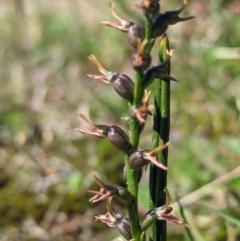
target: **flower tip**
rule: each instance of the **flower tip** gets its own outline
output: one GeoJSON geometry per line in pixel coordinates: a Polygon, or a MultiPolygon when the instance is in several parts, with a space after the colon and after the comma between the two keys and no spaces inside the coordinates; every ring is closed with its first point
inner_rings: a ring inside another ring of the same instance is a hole
{"type": "Polygon", "coordinates": [[[113,24],[107,21],[101,21],[101,23],[107,26],[113,27],[112,26],[113,24]]]}
{"type": "Polygon", "coordinates": [[[166,50],[168,56],[170,57],[174,56],[173,55],[174,50],[172,48],[169,52],[169,50],[166,50]]]}
{"type": "Polygon", "coordinates": [[[75,130],[81,133],[82,133],[82,130],[78,128],[75,128],[75,130]]]}
{"type": "Polygon", "coordinates": [[[92,60],[96,60],[96,57],[92,54],[87,57],[87,58],[92,61],[92,60]]]}
{"type": "Polygon", "coordinates": [[[78,112],[79,117],[83,119],[87,118],[80,112],[79,114],[78,112]]]}
{"type": "Polygon", "coordinates": [[[168,141],[168,142],[164,144],[167,146],[169,146],[170,145],[170,141],[168,141]]]}
{"type": "Polygon", "coordinates": [[[104,186],[103,182],[97,177],[97,175],[93,172],[91,173],[93,177],[96,182],[100,187],[104,187],[104,186]]]}
{"type": "Polygon", "coordinates": [[[109,6],[112,11],[114,8],[114,3],[109,3],[109,6]]]}
{"type": "Polygon", "coordinates": [[[164,170],[168,170],[168,166],[167,168],[166,166],[162,164],[158,166],[160,167],[158,168],[160,168],[164,170]]]}

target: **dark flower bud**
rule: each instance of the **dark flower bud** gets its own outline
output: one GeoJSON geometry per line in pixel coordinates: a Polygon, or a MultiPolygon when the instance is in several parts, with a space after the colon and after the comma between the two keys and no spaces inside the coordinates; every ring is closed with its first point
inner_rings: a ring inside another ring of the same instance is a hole
{"type": "Polygon", "coordinates": [[[111,126],[109,129],[108,133],[107,135],[110,142],[116,147],[126,154],[129,154],[129,149],[130,151],[131,145],[129,139],[129,138],[123,130],[117,126],[111,126]]]}
{"type": "Polygon", "coordinates": [[[110,4],[110,9],[112,14],[118,21],[118,23],[113,23],[106,21],[102,21],[102,23],[108,26],[119,30],[123,32],[127,33],[127,37],[128,41],[133,48],[136,48],[137,46],[137,41],[142,41],[144,38],[145,33],[145,29],[143,25],[125,20],[120,18],[116,13],[114,10],[114,4],[110,4]]]}
{"type": "Polygon", "coordinates": [[[146,88],[150,85],[151,85],[155,78],[158,78],[170,80],[177,82],[178,82],[178,80],[171,76],[167,74],[165,68],[166,66],[169,62],[172,56],[173,51],[172,50],[166,54],[168,54],[168,55],[167,59],[161,64],[157,66],[152,67],[145,72],[143,79],[143,87],[146,88]]]}
{"type": "Polygon", "coordinates": [[[98,125],[93,122],[88,118],[82,114],[80,112],[79,116],[84,120],[91,126],[93,127],[93,130],[81,129],[77,129],[80,133],[85,134],[94,135],[100,137],[107,137],[112,144],[120,150],[124,152],[125,154],[129,154],[129,149],[130,151],[131,145],[129,139],[129,138],[125,132],[120,128],[117,126],[98,125]]]}
{"type": "Polygon", "coordinates": [[[112,72],[108,70],[98,61],[94,55],[92,55],[88,57],[91,61],[98,69],[103,75],[90,75],[88,74],[89,77],[99,80],[107,84],[112,84],[114,89],[123,99],[128,100],[131,104],[133,101],[133,96],[134,84],[130,78],[126,75],[122,74],[119,74],[115,72],[112,72]]]}
{"type": "Polygon", "coordinates": [[[128,31],[127,32],[127,38],[130,45],[135,49],[136,49],[138,45],[138,41],[140,40],[141,42],[144,38],[145,33],[145,29],[143,25],[136,23],[131,23],[128,31]]]}
{"type": "Polygon", "coordinates": [[[173,25],[179,22],[181,22],[193,19],[194,17],[192,16],[181,18],[178,16],[185,8],[187,4],[187,2],[188,1],[184,0],[181,8],[175,11],[168,11],[164,13],[158,15],[155,19],[153,23],[153,27],[152,34],[155,39],[165,33],[168,27],[168,25],[173,25]]]}
{"type": "Polygon", "coordinates": [[[160,9],[160,5],[158,1],[154,0],[144,0],[139,4],[134,5],[139,8],[143,10],[144,14],[147,19],[152,19],[159,13],[160,9]]]}
{"type": "Polygon", "coordinates": [[[144,232],[151,226],[156,219],[155,210],[150,210],[144,215],[143,220],[141,223],[141,230],[144,232]]]}
{"type": "Polygon", "coordinates": [[[127,240],[131,240],[132,238],[131,230],[130,226],[130,222],[128,218],[125,218],[123,217],[118,221],[117,226],[118,230],[121,235],[127,240]]]}
{"type": "Polygon", "coordinates": [[[132,68],[136,71],[140,72],[144,72],[150,65],[151,63],[151,57],[149,53],[145,52],[145,47],[147,43],[146,41],[140,42],[138,40],[138,45],[136,50],[137,51],[133,53],[131,57],[131,62],[132,68]]]}
{"type": "Polygon", "coordinates": [[[149,161],[145,159],[144,160],[143,153],[144,155],[144,150],[139,150],[134,152],[130,155],[129,160],[129,165],[132,169],[137,170],[143,167],[148,164],[149,164],[149,161]]]}
{"type": "Polygon", "coordinates": [[[169,143],[168,141],[166,144],[161,145],[155,149],[151,151],[143,150],[139,149],[132,153],[129,158],[129,165],[132,169],[137,170],[147,165],[151,162],[158,167],[162,169],[167,170],[167,167],[165,166],[160,162],[159,161],[156,156],[158,152],[159,152],[168,147],[169,143]]]}
{"type": "Polygon", "coordinates": [[[107,201],[107,213],[108,214],[104,215],[95,216],[95,221],[100,221],[107,224],[110,227],[117,227],[120,234],[127,240],[132,240],[131,230],[130,226],[130,222],[128,218],[123,217],[120,213],[116,212],[116,211],[112,206],[112,197],[110,197],[107,201]]]}
{"type": "Polygon", "coordinates": [[[128,100],[131,104],[133,101],[133,96],[134,84],[130,78],[126,75],[118,74],[119,75],[115,75],[112,79],[112,82],[114,89],[123,99],[128,100]]]}

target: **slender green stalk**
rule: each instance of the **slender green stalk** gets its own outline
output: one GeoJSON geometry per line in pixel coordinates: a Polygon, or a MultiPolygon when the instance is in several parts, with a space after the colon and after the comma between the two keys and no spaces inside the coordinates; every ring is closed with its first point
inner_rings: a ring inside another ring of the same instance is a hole
{"type": "MultiPolygon", "coordinates": [[[[138,214],[138,183],[139,171],[134,170],[129,167],[128,160],[128,156],[126,156],[125,158],[126,178],[127,176],[128,189],[131,194],[132,194],[134,201],[133,199],[133,204],[127,206],[128,210],[133,238],[134,240],[139,241],[140,239],[141,231],[139,219],[138,214]]],[[[138,107],[141,103],[143,97],[143,93],[144,91],[142,85],[143,73],[136,72],[135,82],[134,89],[134,98],[133,105],[138,107]]],[[[130,121],[129,125],[131,136],[130,140],[132,148],[131,152],[132,151],[136,150],[138,147],[140,136],[140,125],[138,121],[134,119],[130,121]]]]}
{"type": "MultiPolygon", "coordinates": [[[[134,204],[136,212],[135,215],[132,210],[128,206],[128,211],[130,220],[133,237],[134,241],[138,241],[140,237],[141,231],[138,218],[136,218],[136,216],[138,217],[138,183],[139,171],[132,170],[129,166],[128,162],[128,158],[126,155],[125,159],[126,177],[127,175],[128,188],[129,192],[133,195],[134,199],[134,204]]],[[[134,97],[133,106],[135,107],[140,105],[142,100],[144,91],[142,83],[143,77],[143,73],[137,72],[136,71],[134,90],[134,97]]],[[[131,137],[130,141],[132,146],[132,151],[136,150],[138,147],[140,136],[140,129],[141,127],[138,120],[131,120],[129,124],[130,129],[131,137]]],[[[151,40],[152,36],[152,21],[150,20],[146,20],[145,26],[146,32],[145,36],[145,40],[147,40],[147,45],[145,49],[145,52],[150,52],[152,47],[153,47],[154,42],[155,41],[151,40]]],[[[145,239],[142,235],[142,240],[145,239]]]]}
{"type": "MultiPolygon", "coordinates": [[[[170,81],[163,79],[157,79],[155,83],[154,104],[155,108],[153,129],[152,144],[152,148],[156,148],[159,144],[160,141],[165,143],[169,140],[170,122],[170,81]]],[[[158,207],[163,205],[166,203],[166,199],[164,191],[163,191],[167,184],[167,172],[154,166],[151,166],[150,171],[150,178],[149,182],[150,190],[150,203],[149,201],[150,208],[158,207]]],[[[156,221],[156,225],[151,226],[150,236],[151,240],[158,241],[167,241],[166,235],[167,235],[166,225],[166,221],[156,221]]],[[[160,44],[159,57],[159,63],[163,63],[167,56],[167,49],[169,52],[169,43],[167,35],[164,35],[160,44]]],[[[159,158],[163,163],[166,167],[167,165],[168,149],[166,148],[163,152],[158,155],[159,158]]],[[[170,74],[170,63],[167,67],[167,73],[170,74]]]]}
{"type": "MultiPolygon", "coordinates": [[[[132,194],[133,198],[133,203],[127,205],[129,220],[130,218],[130,222],[133,238],[137,241],[141,240],[140,239],[141,231],[139,222],[138,211],[138,178],[139,172],[130,168],[129,166],[128,159],[129,158],[126,154],[125,159],[125,161],[126,175],[128,187],[129,192],[132,194]]],[[[132,151],[136,149],[137,149],[139,141],[139,125],[138,121],[134,120],[131,120],[129,124],[130,129],[131,133],[131,137],[130,141],[132,146],[132,151]]]]}

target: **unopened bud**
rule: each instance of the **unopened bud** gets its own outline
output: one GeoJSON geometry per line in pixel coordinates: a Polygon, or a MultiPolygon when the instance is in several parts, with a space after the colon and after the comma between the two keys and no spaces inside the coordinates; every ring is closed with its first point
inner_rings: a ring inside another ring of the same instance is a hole
{"type": "Polygon", "coordinates": [[[137,6],[138,8],[143,10],[144,14],[147,19],[152,19],[159,13],[160,9],[160,5],[158,1],[154,0],[143,0],[140,4],[136,4],[136,8],[137,6]]]}
{"type": "Polygon", "coordinates": [[[140,42],[138,40],[138,45],[136,50],[137,51],[133,53],[131,57],[131,62],[132,68],[136,71],[140,72],[144,72],[150,65],[151,63],[151,57],[149,53],[145,52],[145,47],[147,43],[146,41],[140,42]]]}
{"type": "Polygon", "coordinates": [[[145,29],[143,25],[136,23],[131,23],[131,24],[127,32],[127,38],[130,45],[135,49],[136,49],[138,45],[138,41],[142,41],[144,38],[145,33],[145,29]]]}
{"type": "Polygon", "coordinates": [[[120,128],[117,126],[110,126],[108,131],[107,136],[110,142],[116,147],[126,154],[129,154],[129,149],[130,151],[131,145],[129,139],[129,138],[125,132],[120,128]]]}
{"type": "Polygon", "coordinates": [[[161,145],[153,150],[152,151],[142,150],[137,150],[130,155],[129,160],[129,165],[132,169],[136,170],[141,168],[147,165],[151,162],[152,163],[158,167],[162,169],[167,170],[167,167],[165,166],[160,162],[159,161],[156,156],[158,152],[159,152],[168,147],[169,143],[168,141],[168,143],[161,145]]]}
{"type": "Polygon", "coordinates": [[[118,221],[117,226],[118,230],[121,235],[127,240],[131,240],[132,238],[131,230],[130,226],[130,222],[128,218],[122,218],[118,221]]]}
{"type": "Polygon", "coordinates": [[[147,230],[153,223],[156,219],[156,217],[155,210],[150,210],[144,215],[143,220],[141,224],[141,228],[143,232],[147,230]]]}
{"type": "Polygon", "coordinates": [[[128,100],[131,104],[133,101],[133,96],[134,84],[130,78],[126,75],[118,74],[119,75],[115,75],[112,79],[112,82],[114,89],[123,99],[128,100]]]}

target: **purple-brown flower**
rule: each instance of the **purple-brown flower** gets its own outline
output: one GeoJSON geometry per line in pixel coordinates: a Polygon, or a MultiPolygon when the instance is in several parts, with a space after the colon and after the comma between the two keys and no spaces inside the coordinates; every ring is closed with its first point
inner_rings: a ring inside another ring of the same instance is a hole
{"type": "Polygon", "coordinates": [[[152,112],[151,112],[153,108],[152,106],[149,106],[149,103],[151,91],[147,92],[147,90],[145,90],[145,94],[144,98],[140,107],[135,109],[135,111],[134,109],[135,115],[137,119],[141,124],[146,122],[147,115],[152,115],[152,112]]]}
{"type": "Polygon", "coordinates": [[[127,240],[131,240],[132,238],[131,230],[130,226],[129,219],[124,217],[120,214],[116,212],[116,211],[112,206],[112,198],[109,198],[107,201],[107,213],[104,215],[95,216],[95,221],[100,221],[107,224],[110,227],[117,227],[120,234],[127,240]]]}
{"type": "Polygon", "coordinates": [[[81,113],[78,115],[93,128],[92,130],[84,129],[78,129],[76,130],[83,134],[87,134],[96,136],[101,137],[107,137],[110,142],[117,148],[126,154],[129,154],[129,149],[130,151],[131,145],[129,139],[129,138],[125,132],[120,128],[117,126],[100,125],[96,124],[88,118],[81,113]]]}
{"type": "Polygon", "coordinates": [[[167,167],[159,161],[156,154],[163,150],[169,146],[170,142],[168,142],[166,143],[161,145],[151,151],[139,149],[135,151],[130,155],[129,160],[129,165],[132,169],[136,170],[148,165],[150,162],[160,168],[164,170],[167,170],[167,167]]]}
{"type": "Polygon", "coordinates": [[[166,204],[162,206],[152,210],[148,211],[145,215],[141,224],[141,228],[144,232],[145,231],[154,223],[155,219],[168,221],[171,222],[189,227],[189,225],[185,223],[185,221],[184,220],[173,215],[172,214],[173,209],[174,208],[170,207],[171,199],[170,195],[167,189],[165,187],[164,191],[166,194],[166,204]]]}
{"type": "Polygon", "coordinates": [[[118,21],[117,23],[113,23],[106,21],[102,21],[103,24],[110,27],[117,29],[123,32],[127,33],[127,38],[130,45],[134,48],[138,47],[137,46],[137,42],[140,40],[141,42],[144,38],[145,33],[145,29],[143,25],[129,21],[123,19],[119,17],[116,13],[114,9],[114,4],[110,3],[110,8],[111,12],[115,19],[119,20],[118,21]]]}
{"type": "Polygon", "coordinates": [[[128,190],[120,186],[114,185],[107,185],[102,182],[94,173],[93,176],[95,180],[100,187],[100,189],[99,191],[89,190],[87,191],[93,194],[95,194],[89,201],[93,203],[108,199],[114,197],[116,197],[122,201],[126,203],[128,203],[132,201],[132,196],[128,190]]]}
{"type": "Polygon", "coordinates": [[[171,197],[167,189],[165,187],[164,191],[166,194],[166,204],[163,206],[156,208],[155,211],[156,218],[159,220],[163,220],[179,224],[183,225],[187,227],[189,227],[189,225],[185,223],[186,222],[183,219],[175,217],[177,216],[172,215],[173,208],[171,207],[170,206],[171,201],[171,197]]]}
{"type": "Polygon", "coordinates": [[[129,101],[131,104],[133,101],[133,94],[134,84],[130,78],[127,75],[114,72],[110,71],[101,64],[94,55],[90,55],[88,58],[97,68],[102,74],[103,75],[94,75],[88,74],[89,77],[104,82],[105,84],[109,84],[113,85],[114,90],[124,99],[129,101]]]}

